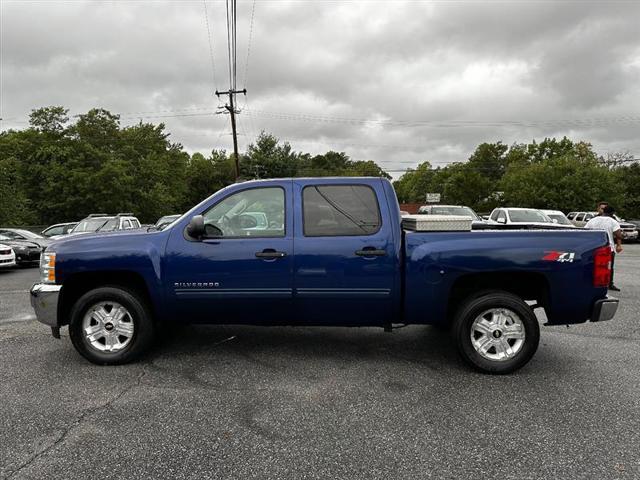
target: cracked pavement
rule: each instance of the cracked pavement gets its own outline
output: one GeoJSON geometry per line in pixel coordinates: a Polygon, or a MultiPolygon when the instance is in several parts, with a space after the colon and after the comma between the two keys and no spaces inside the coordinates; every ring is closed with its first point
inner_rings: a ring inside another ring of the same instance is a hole
{"type": "Polygon", "coordinates": [[[74,352],[65,329],[61,340],[52,339],[47,328],[34,320],[26,290],[37,277],[37,269],[20,269],[0,273],[0,478],[22,479],[227,478],[511,478],[515,479],[564,478],[630,479],[640,475],[640,245],[627,245],[625,253],[616,259],[616,276],[622,302],[617,317],[608,323],[543,328],[539,350],[532,362],[514,375],[493,378],[470,371],[457,356],[447,335],[427,326],[412,326],[387,334],[371,327],[362,329],[211,326],[185,327],[165,332],[153,352],[139,363],[112,368],[91,365],[74,352]]]}

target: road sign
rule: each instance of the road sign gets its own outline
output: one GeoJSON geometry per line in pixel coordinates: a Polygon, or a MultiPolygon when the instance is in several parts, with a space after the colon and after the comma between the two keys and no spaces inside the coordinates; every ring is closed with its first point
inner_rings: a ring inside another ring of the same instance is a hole
{"type": "Polygon", "coordinates": [[[441,194],[439,193],[427,193],[426,196],[426,202],[429,203],[439,203],[441,198],[441,194]]]}

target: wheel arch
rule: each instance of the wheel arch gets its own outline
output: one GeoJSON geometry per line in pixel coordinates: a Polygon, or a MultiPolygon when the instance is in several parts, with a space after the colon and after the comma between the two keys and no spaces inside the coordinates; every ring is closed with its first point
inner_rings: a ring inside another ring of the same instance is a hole
{"type": "Polygon", "coordinates": [[[69,324],[71,310],[76,301],[84,294],[94,289],[107,286],[121,288],[137,295],[141,301],[145,303],[154,319],[156,314],[147,283],[142,275],[133,271],[117,271],[110,271],[80,272],[72,275],[65,279],[61,293],[61,299],[58,305],[58,317],[60,326],[69,324]]]}
{"type": "Polygon", "coordinates": [[[547,279],[543,274],[532,272],[485,272],[481,273],[464,275],[455,280],[451,288],[447,306],[447,322],[451,321],[459,308],[467,300],[483,293],[499,291],[507,292],[527,301],[535,301],[537,305],[548,311],[549,303],[549,284],[547,279]]]}

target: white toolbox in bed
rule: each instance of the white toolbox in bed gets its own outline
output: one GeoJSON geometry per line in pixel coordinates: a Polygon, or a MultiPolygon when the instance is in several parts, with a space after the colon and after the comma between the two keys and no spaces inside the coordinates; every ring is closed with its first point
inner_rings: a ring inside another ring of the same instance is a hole
{"type": "Polygon", "coordinates": [[[444,231],[470,231],[472,226],[472,218],[458,215],[445,215],[417,214],[415,215],[402,216],[402,227],[406,230],[423,232],[444,231]]]}

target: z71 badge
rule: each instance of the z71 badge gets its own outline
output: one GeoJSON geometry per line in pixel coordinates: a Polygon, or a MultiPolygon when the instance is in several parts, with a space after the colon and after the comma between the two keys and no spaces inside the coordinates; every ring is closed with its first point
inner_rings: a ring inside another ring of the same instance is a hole
{"type": "Polygon", "coordinates": [[[546,251],[545,256],[541,259],[545,261],[563,262],[567,262],[572,263],[575,257],[575,252],[546,251]]]}

